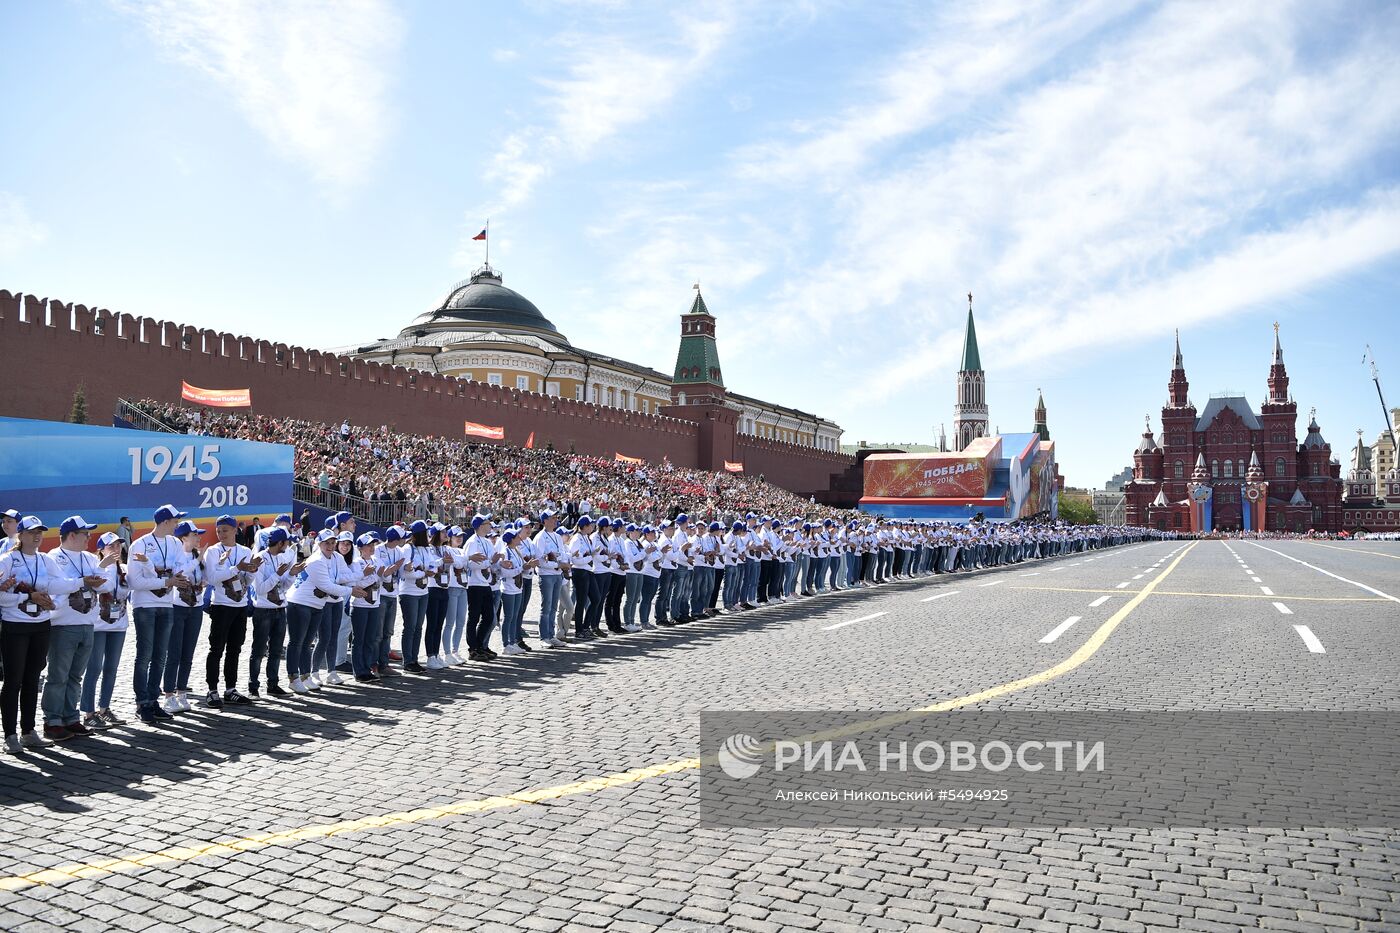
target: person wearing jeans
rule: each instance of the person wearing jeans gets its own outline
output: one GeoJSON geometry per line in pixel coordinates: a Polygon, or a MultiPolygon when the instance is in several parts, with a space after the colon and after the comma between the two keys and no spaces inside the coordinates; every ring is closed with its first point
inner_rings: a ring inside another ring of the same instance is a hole
{"type": "Polygon", "coordinates": [[[139,538],[131,544],[128,580],[131,590],[136,643],[133,683],[139,718],[148,723],[173,718],[160,705],[162,681],[173,620],[172,610],[176,588],[192,586],[193,582],[181,570],[185,549],[172,534],[179,519],[187,515],[168,503],[155,511],[153,532],[139,538]]]}
{"type": "Polygon", "coordinates": [[[374,672],[382,677],[396,675],[390,665],[390,651],[397,617],[398,601],[402,584],[402,571],[407,551],[402,547],[406,539],[404,532],[398,526],[392,526],[386,530],[384,540],[377,549],[379,564],[384,569],[382,581],[380,631],[380,641],[374,672]]]}
{"type": "Polygon", "coordinates": [[[381,640],[377,629],[380,617],[380,575],[376,555],[377,542],[371,534],[365,533],[357,539],[358,556],[352,567],[352,579],[363,593],[351,599],[351,619],[353,630],[353,649],[351,653],[352,672],[357,682],[371,682],[379,679],[371,670],[381,640]]]}
{"type": "Polygon", "coordinates": [[[82,683],[93,644],[93,624],[97,617],[100,593],[109,591],[115,586],[115,574],[108,568],[115,562],[86,552],[91,532],[96,526],[88,524],[80,515],[64,519],[60,527],[60,546],[47,554],[61,576],[74,585],[65,598],[56,599],[52,617],[47,661],[48,673],[42,699],[46,737],[58,741],[89,733],[81,721],[79,706],[82,683]]]}
{"type": "Polygon", "coordinates": [[[288,675],[294,692],[303,694],[321,687],[320,682],[312,676],[312,651],[310,643],[320,626],[322,611],[328,598],[342,598],[352,595],[354,588],[342,580],[349,578],[349,571],[340,555],[336,553],[336,532],[324,530],[317,535],[316,551],[298,576],[295,584],[287,596],[288,610],[289,647],[287,658],[288,675]]]}
{"type": "Polygon", "coordinates": [[[555,623],[563,578],[562,567],[568,560],[562,536],[557,531],[558,519],[553,512],[547,509],[540,514],[541,529],[532,540],[536,556],[541,604],[539,624],[539,637],[541,642],[552,647],[561,647],[564,643],[555,635],[555,623]]]}
{"type": "Polygon", "coordinates": [[[110,708],[128,624],[127,606],[131,593],[126,581],[126,569],[120,562],[124,543],[121,537],[109,531],[99,539],[99,552],[104,563],[110,556],[113,588],[99,595],[97,615],[94,624],[93,647],[89,657],[83,684],[80,708],[83,713],[83,724],[90,729],[101,729],[125,723],[110,708]]]}
{"type": "Polygon", "coordinates": [[[658,542],[658,536],[655,528],[650,525],[642,527],[642,539],[640,543],[642,559],[639,626],[643,629],[651,629],[655,627],[650,620],[663,572],[661,568],[662,554],[658,542]]]}
{"type": "Polygon", "coordinates": [[[183,545],[180,572],[191,582],[189,587],[175,587],[166,667],[163,674],[164,708],[166,712],[173,713],[190,710],[191,706],[188,700],[189,678],[205,612],[202,600],[205,578],[202,559],[198,547],[204,531],[188,521],[182,521],[176,527],[173,535],[183,545]]]}
{"type": "Polygon", "coordinates": [[[405,554],[405,564],[401,573],[399,589],[399,606],[402,619],[402,634],[401,643],[404,671],[421,674],[425,669],[419,660],[424,625],[427,610],[428,580],[437,568],[429,547],[428,525],[419,519],[410,525],[410,542],[405,554]]]}
{"type": "Polygon", "coordinates": [[[501,635],[504,655],[513,656],[526,653],[518,645],[522,605],[521,582],[525,567],[525,559],[521,551],[516,531],[508,527],[501,536],[503,551],[502,558],[496,562],[502,588],[502,614],[501,635]]]}
{"type": "Polygon", "coordinates": [[[656,596],[655,613],[656,626],[669,627],[675,624],[670,621],[669,614],[673,596],[675,567],[674,548],[672,541],[673,525],[668,521],[662,521],[657,539],[657,546],[661,556],[658,564],[659,572],[656,596]]]}

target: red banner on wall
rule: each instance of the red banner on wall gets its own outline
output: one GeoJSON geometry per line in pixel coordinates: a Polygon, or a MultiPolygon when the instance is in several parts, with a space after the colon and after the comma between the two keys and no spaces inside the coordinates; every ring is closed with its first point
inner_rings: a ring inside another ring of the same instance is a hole
{"type": "Polygon", "coordinates": [[[182,399],[199,404],[214,407],[251,407],[251,394],[249,388],[235,389],[208,389],[196,387],[182,381],[182,399]]]}
{"type": "Polygon", "coordinates": [[[630,463],[642,463],[645,461],[641,458],[630,457],[617,452],[615,455],[615,461],[630,463]]]}
{"type": "Polygon", "coordinates": [[[477,423],[465,421],[465,434],[469,436],[476,436],[496,440],[504,440],[504,428],[500,426],[489,426],[477,423]]]}
{"type": "Polygon", "coordinates": [[[975,441],[960,453],[918,454],[871,454],[864,462],[864,496],[869,497],[896,498],[981,498],[989,488],[994,465],[1000,454],[1000,441],[995,438],[983,438],[975,441]]]}
{"type": "Polygon", "coordinates": [[[724,470],[730,472],[739,473],[743,472],[744,467],[742,462],[733,462],[726,460],[724,462],[724,470]]]}

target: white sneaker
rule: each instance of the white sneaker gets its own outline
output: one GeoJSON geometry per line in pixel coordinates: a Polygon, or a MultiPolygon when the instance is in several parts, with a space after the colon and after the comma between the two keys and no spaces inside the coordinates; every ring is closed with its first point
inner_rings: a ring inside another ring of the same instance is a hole
{"type": "Polygon", "coordinates": [[[321,689],[323,685],[317,674],[313,673],[304,679],[304,684],[308,689],[313,691],[321,689]]]}
{"type": "Polygon", "coordinates": [[[446,666],[440,657],[436,656],[428,657],[425,667],[429,670],[441,670],[446,666]]]}
{"type": "Polygon", "coordinates": [[[311,692],[302,679],[296,678],[291,681],[290,688],[294,693],[301,694],[306,694],[311,692]]]}
{"type": "Polygon", "coordinates": [[[512,644],[504,647],[503,654],[509,656],[517,656],[526,653],[518,645],[512,644]]]}
{"type": "Polygon", "coordinates": [[[657,626],[650,622],[651,621],[648,621],[640,623],[642,629],[648,631],[657,629],[657,626]]]}
{"type": "Polygon", "coordinates": [[[192,710],[192,705],[189,696],[188,691],[184,690],[180,690],[178,693],[179,702],[182,710],[187,712],[192,710]]]}
{"type": "Polygon", "coordinates": [[[340,674],[333,670],[326,674],[325,679],[325,683],[329,685],[341,685],[344,681],[340,674]]]}

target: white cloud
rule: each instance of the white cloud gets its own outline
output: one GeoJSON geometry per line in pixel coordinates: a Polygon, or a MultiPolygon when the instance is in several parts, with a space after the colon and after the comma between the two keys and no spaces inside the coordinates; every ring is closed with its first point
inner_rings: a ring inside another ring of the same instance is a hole
{"type": "Polygon", "coordinates": [[[1033,3],[985,3],[948,7],[935,16],[921,41],[899,55],[860,90],[861,101],[837,115],[798,125],[801,138],[793,141],[769,142],[739,149],[735,162],[741,176],[767,180],[801,181],[849,172],[866,164],[882,147],[925,130],[964,110],[977,100],[991,98],[1050,61],[1070,45],[1133,7],[1116,0],[1070,3],[1043,0],[1033,3]]]}
{"type": "MultiPolygon", "coordinates": [[[[1148,297],[1174,292],[1181,276],[1221,274],[1225,286],[1181,304],[1206,314],[1236,311],[1395,251],[1394,237],[1361,238],[1326,221],[1341,217],[1376,233],[1394,211],[1388,188],[1367,193],[1361,169],[1400,140],[1400,61],[1391,51],[1400,32],[1395,17],[1372,19],[1372,29],[1312,60],[1301,60],[1307,9],[1271,4],[1262,8],[1170,5],[1055,80],[1010,95],[984,127],[894,159],[843,183],[832,203],[841,242],[828,259],[796,276],[778,298],[777,328],[821,338],[896,309],[921,321],[913,345],[881,364],[881,384],[896,393],[932,366],[951,361],[960,342],[957,294],[979,292],[979,326],[1015,346],[1005,359],[1046,359],[1079,347],[1148,336],[1147,320],[1168,310],[1148,297]],[[1299,261],[1287,274],[1264,260],[1261,246],[1299,261]],[[1310,262],[1297,255],[1296,244],[1310,244],[1327,260],[1310,262]]],[[[829,180],[845,172],[841,164],[827,171],[829,180]]]]}
{"type": "Polygon", "coordinates": [[[138,18],[157,42],[181,62],[208,75],[230,94],[245,118],[283,156],[303,164],[317,182],[336,194],[365,180],[392,125],[388,102],[389,68],[405,33],[400,17],[385,0],[308,0],[292,4],[269,0],[114,0],[118,8],[138,18]]]}
{"type": "Polygon", "coordinates": [[[0,260],[13,260],[19,258],[25,251],[46,241],[48,237],[48,228],[31,216],[24,200],[13,193],[0,191],[0,260]]]}
{"type": "Polygon", "coordinates": [[[674,21],[673,37],[658,41],[654,36],[574,35],[558,39],[568,64],[562,77],[542,79],[544,118],[507,136],[492,160],[485,179],[496,189],[487,213],[497,214],[527,201],[537,184],[565,160],[582,161],[595,155],[601,145],[626,128],[654,118],[691,82],[703,73],[736,25],[732,9],[726,4],[703,16],[682,16],[674,21]]]}

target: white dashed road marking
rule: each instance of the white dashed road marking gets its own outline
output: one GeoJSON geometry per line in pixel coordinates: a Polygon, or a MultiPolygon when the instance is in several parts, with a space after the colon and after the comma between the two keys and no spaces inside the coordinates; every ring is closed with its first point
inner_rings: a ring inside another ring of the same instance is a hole
{"type": "Polygon", "coordinates": [[[1061,635],[1082,618],[1079,616],[1071,616],[1057,626],[1046,635],[1040,639],[1040,643],[1045,644],[1051,643],[1058,639],[1061,635]]]}
{"type": "Polygon", "coordinates": [[[1125,581],[1117,584],[1115,588],[1120,589],[1124,588],[1128,586],[1130,581],[1125,581]]]}
{"type": "Polygon", "coordinates": [[[871,620],[886,615],[888,612],[883,611],[860,617],[840,622],[830,626],[824,627],[823,631],[829,631],[841,628],[850,625],[871,620]]]}
{"type": "Polygon", "coordinates": [[[1282,602],[1274,602],[1273,605],[1281,614],[1288,615],[1293,614],[1291,609],[1282,602]]]}
{"type": "Polygon", "coordinates": [[[1267,586],[1260,585],[1260,588],[1263,594],[1271,596],[1274,595],[1273,591],[1267,586]]]}
{"type": "Polygon", "coordinates": [[[922,602],[927,602],[953,595],[955,595],[961,591],[949,591],[947,592],[939,593],[920,600],[922,602]]]}
{"type": "Polygon", "coordinates": [[[1314,633],[1305,625],[1293,625],[1294,628],[1300,636],[1311,653],[1322,654],[1326,653],[1323,645],[1314,633]]]}
{"type": "Polygon", "coordinates": [[[1097,598],[1089,604],[1092,609],[1101,605],[1111,598],[1111,595],[1106,594],[1097,598]]]}
{"type": "Polygon", "coordinates": [[[989,582],[980,584],[981,587],[989,587],[997,585],[1004,581],[1000,580],[995,580],[989,582]]]}

